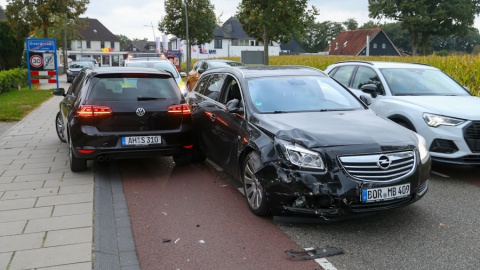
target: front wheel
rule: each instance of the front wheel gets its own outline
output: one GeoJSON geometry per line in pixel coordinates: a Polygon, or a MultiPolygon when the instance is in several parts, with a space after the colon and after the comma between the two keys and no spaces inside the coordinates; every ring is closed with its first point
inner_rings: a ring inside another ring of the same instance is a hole
{"type": "Polygon", "coordinates": [[[65,135],[64,136],[65,129],[62,117],[60,112],[58,112],[56,116],[56,118],[55,122],[57,135],[61,142],[66,142],[65,135]]]}
{"type": "Polygon", "coordinates": [[[70,168],[72,172],[76,172],[85,171],[87,168],[87,161],[88,160],[75,157],[74,153],[73,152],[73,147],[71,139],[71,136],[69,139],[69,158],[70,168]]]}
{"type": "Polygon", "coordinates": [[[255,215],[260,216],[265,216],[269,214],[269,208],[267,202],[266,195],[262,185],[259,180],[255,174],[260,161],[260,157],[256,152],[252,152],[247,155],[243,168],[243,181],[244,191],[247,202],[250,209],[255,215]]]}

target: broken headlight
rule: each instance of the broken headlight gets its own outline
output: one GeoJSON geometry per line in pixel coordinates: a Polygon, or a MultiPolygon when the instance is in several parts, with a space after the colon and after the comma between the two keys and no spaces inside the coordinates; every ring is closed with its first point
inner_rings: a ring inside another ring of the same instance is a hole
{"type": "Polygon", "coordinates": [[[324,170],[325,168],[322,158],[319,153],[309,150],[297,144],[278,139],[275,139],[282,151],[284,157],[290,161],[291,163],[304,168],[310,168],[324,170]]]}

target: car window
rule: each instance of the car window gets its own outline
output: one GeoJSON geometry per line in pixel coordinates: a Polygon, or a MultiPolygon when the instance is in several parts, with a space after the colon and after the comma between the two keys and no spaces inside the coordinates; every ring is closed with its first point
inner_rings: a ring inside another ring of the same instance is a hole
{"type": "Polygon", "coordinates": [[[207,62],[203,62],[200,68],[201,70],[202,68],[205,72],[208,68],[208,66],[207,62]]]}
{"type": "Polygon", "coordinates": [[[393,95],[455,95],[466,96],[470,95],[463,87],[450,77],[441,71],[434,69],[410,68],[382,68],[380,70],[386,81],[393,95]]]}
{"type": "Polygon", "coordinates": [[[197,92],[205,96],[217,101],[219,100],[221,87],[223,83],[225,76],[224,74],[213,74],[207,76],[201,80],[197,88],[197,92]]]}
{"type": "Polygon", "coordinates": [[[334,78],[345,86],[348,87],[351,76],[355,68],[355,66],[340,66],[332,77],[334,78]]]}
{"type": "Polygon", "coordinates": [[[355,77],[353,81],[352,88],[359,89],[364,85],[369,84],[374,84],[377,86],[378,92],[376,93],[384,95],[383,94],[383,87],[377,73],[372,69],[367,67],[359,66],[355,75],[355,77]]]}
{"type": "Polygon", "coordinates": [[[126,101],[135,101],[143,99],[148,100],[163,100],[176,99],[180,98],[178,91],[170,78],[146,77],[136,77],[128,76],[130,77],[108,78],[98,78],[93,87],[89,97],[90,100],[126,101]]]}
{"type": "Polygon", "coordinates": [[[129,67],[135,67],[154,68],[160,70],[168,71],[168,72],[172,73],[175,78],[179,78],[179,76],[178,72],[174,66],[169,62],[165,61],[161,62],[157,62],[151,61],[152,62],[146,61],[131,61],[133,62],[129,62],[124,66],[129,67]]]}
{"type": "Polygon", "coordinates": [[[83,84],[82,82],[84,77],[86,76],[86,73],[84,72],[80,72],[76,78],[75,78],[73,86],[72,84],[73,95],[75,96],[79,96],[79,94],[82,88],[83,84]]]}
{"type": "Polygon", "coordinates": [[[194,71],[197,71],[199,68],[202,62],[200,61],[198,62],[196,62],[193,68],[194,71]]]}
{"type": "Polygon", "coordinates": [[[260,112],[271,113],[310,111],[353,110],[364,108],[354,96],[335,81],[328,77],[318,76],[285,76],[281,77],[248,79],[248,90],[251,101],[256,109],[260,112]]]}
{"type": "Polygon", "coordinates": [[[242,95],[240,86],[236,79],[231,76],[227,79],[228,82],[224,90],[224,94],[221,102],[225,104],[234,99],[236,99],[240,102],[243,103],[242,95]]]}

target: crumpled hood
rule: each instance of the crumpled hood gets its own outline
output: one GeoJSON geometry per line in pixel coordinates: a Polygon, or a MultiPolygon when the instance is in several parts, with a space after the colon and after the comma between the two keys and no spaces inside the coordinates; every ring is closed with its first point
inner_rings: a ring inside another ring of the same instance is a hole
{"type": "Polygon", "coordinates": [[[370,110],[358,110],[356,111],[328,112],[315,112],[272,114],[264,114],[258,115],[259,126],[275,135],[277,138],[289,141],[295,141],[309,148],[369,144],[383,145],[396,144],[400,142],[411,145],[416,145],[416,138],[413,132],[396,124],[390,120],[386,120],[377,116],[370,110]]]}
{"type": "Polygon", "coordinates": [[[416,105],[417,106],[425,108],[425,112],[430,112],[436,114],[458,118],[470,120],[480,120],[480,98],[471,96],[396,96],[394,99],[403,101],[404,102],[416,105]]]}

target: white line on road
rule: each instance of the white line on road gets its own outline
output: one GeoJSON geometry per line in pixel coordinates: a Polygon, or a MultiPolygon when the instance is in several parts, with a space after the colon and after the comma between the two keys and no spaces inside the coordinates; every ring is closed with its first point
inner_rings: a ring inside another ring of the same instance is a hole
{"type": "MultiPolygon", "coordinates": [[[[325,258],[317,258],[319,259],[315,259],[315,263],[316,262],[325,270],[338,270],[325,258]]],[[[308,251],[313,250],[315,249],[313,248],[304,248],[304,250],[308,251]]]]}

